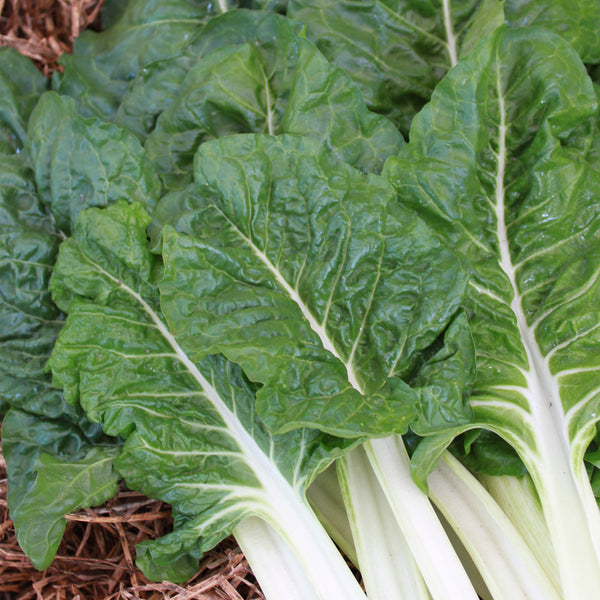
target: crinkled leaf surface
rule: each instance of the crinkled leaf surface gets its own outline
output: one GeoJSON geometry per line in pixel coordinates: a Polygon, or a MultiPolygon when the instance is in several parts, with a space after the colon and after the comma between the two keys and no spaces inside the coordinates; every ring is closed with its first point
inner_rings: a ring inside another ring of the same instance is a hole
{"type": "Polygon", "coordinates": [[[131,80],[147,65],[155,61],[178,56],[200,30],[210,15],[219,14],[220,10],[227,2],[215,2],[204,0],[132,0],[117,11],[109,12],[108,26],[101,33],[86,31],[75,41],[73,54],[64,54],[60,61],[64,68],[64,74],[55,76],[53,87],[60,93],[71,96],[76,100],[78,109],[84,116],[98,116],[108,120],[113,119],[121,98],[128,88],[131,80]]]}
{"type": "Polygon", "coordinates": [[[428,101],[435,86],[457,59],[462,38],[468,30],[480,0],[438,0],[427,2],[412,0],[374,0],[367,2],[341,2],[334,0],[291,0],[287,15],[304,23],[307,28],[307,36],[332,62],[345,70],[359,86],[369,108],[390,117],[403,133],[407,134],[412,117],[428,101]]]}
{"type": "Polygon", "coordinates": [[[331,65],[312,44],[296,34],[295,27],[282,17],[274,14],[245,11],[233,11],[213,20],[208,31],[200,37],[205,48],[215,46],[213,39],[235,39],[231,31],[237,31],[237,42],[206,54],[194,65],[180,87],[176,98],[160,116],[146,143],[148,155],[156,165],[167,187],[180,187],[191,179],[191,166],[196,149],[204,141],[235,133],[262,132],[271,134],[294,133],[309,135],[323,142],[345,161],[361,169],[378,171],[387,157],[405,142],[391,122],[368,111],[358,90],[343,71],[331,65]]]}
{"type": "Polygon", "coordinates": [[[21,150],[25,141],[28,118],[39,96],[48,86],[48,81],[39,71],[31,60],[20,54],[14,48],[0,48],[0,153],[11,154],[21,150]]]}
{"type": "Polygon", "coordinates": [[[600,6],[597,0],[579,0],[575,2],[567,0],[553,0],[549,2],[541,2],[537,0],[505,0],[505,10],[508,22],[513,27],[530,26],[534,25],[548,28],[564,37],[576,50],[585,63],[596,64],[600,63],[600,40],[597,35],[600,27],[600,6]]]}
{"type": "Polygon", "coordinates": [[[11,517],[14,521],[19,543],[37,569],[45,569],[54,557],[66,525],[64,515],[78,509],[98,505],[114,496],[120,476],[113,468],[114,459],[119,455],[120,447],[104,436],[98,426],[88,426],[86,431],[67,418],[56,419],[42,418],[12,408],[3,420],[2,451],[7,463],[9,483],[7,498],[11,517]]]}
{"type": "Polygon", "coordinates": [[[198,556],[232,531],[239,521],[249,515],[258,515],[270,522],[286,521],[281,508],[302,498],[306,484],[349,444],[313,430],[298,429],[283,436],[272,436],[255,416],[253,388],[237,366],[220,356],[207,357],[200,340],[178,334],[182,327],[175,321],[175,331],[161,313],[176,299],[159,298],[160,257],[150,253],[145,231],[150,219],[140,206],[118,203],[104,210],[92,208],[79,214],[72,237],[63,243],[51,283],[55,301],[69,314],[50,361],[56,385],[63,387],[67,399],[78,401],[91,419],[100,423],[107,434],[124,436],[125,444],[116,465],[130,487],[171,503],[178,515],[176,531],[156,543],[146,544],[140,552],[142,568],[153,578],[169,577],[184,581],[198,566],[188,556],[198,556]]]}
{"type": "Polygon", "coordinates": [[[192,67],[203,60],[204,56],[215,50],[240,44],[259,43],[263,54],[274,54],[277,47],[292,36],[300,34],[302,28],[301,24],[278,18],[269,12],[251,11],[240,9],[227,12],[209,19],[190,45],[185,47],[179,55],[167,59],[155,61],[145,66],[130,84],[122,99],[115,117],[115,122],[145,138],[155,126],[157,117],[178,95],[179,87],[192,67]]]}
{"type": "Polygon", "coordinates": [[[85,119],[78,114],[72,99],[58,96],[55,92],[48,92],[40,100],[30,119],[26,146],[34,169],[37,189],[43,201],[48,204],[57,227],[66,234],[70,231],[73,220],[80,210],[89,206],[105,206],[120,198],[142,203],[151,210],[163,190],[151,162],[146,159],[144,151],[134,135],[110,123],[104,123],[95,118],[85,119]]]}
{"type": "MultiPolygon", "coordinates": [[[[242,135],[206,143],[198,151],[195,162],[196,196],[172,208],[171,221],[180,233],[167,228],[162,244],[166,270],[161,286],[164,314],[181,340],[194,340],[204,354],[220,351],[242,366],[250,378],[265,384],[257,393],[260,417],[277,430],[287,430],[300,425],[317,426],[334,434],[355,436],[403,431],[415,419],[419,395],[405,384],[431,358],[430,373],[422,376],[424,385],[437,381],[444,390],[442,371],[460,357],[468,363],[469,340],[457,332],[451,353],[433,358],[432,347],[457,310],[466,281],[453,254],[440,245],[421,221],[395,204],[393,190],[381,176],[363,174],[340,161],[312,139],[295,136],[242,135]]],[[[468,419],[460,394],[445,408],[461,421],[468,419]]],[[[439,428],[448,416],[432,408],[428,426],[439,428]]],[[[453,374],[460,380],[469,369],[464,364],[453,374]]]]}
{"type": "Polygon", "coordinates": [[[598,63],[598,33],[600,14],[597,0],[540,2],[536,0],[429,0],[372,0],[368,2],[357,2],[329,0],[290,0],[288,15],[304,23],[307,28],[307,36],[333,63],[347,71],[360,88],[370,109],[390,117],[406,136],[413,116],[429,99],[436,85],[458,59],[486,34],[506,22],[514,27],[540,25],[559,33],[574,45],[586,62],[598,63]]]}
{"type": "Polygon", "coordinates": [[[62,323],[60,312],[51,300],[48,286],[60,239],[52,219],[38,198],[33,180],[33,173],[21,156],[4,156],[0,179],[0,400],[7,405],[19,406],[36,413],[55,416],[59,408],[58,396],[44,371],[44,366],[62,323]]]}
{"type": "Polygon", "coordinates": [[[384,171],[396,185],[400,201],[415,208],[438,234],[462,252],[464,265],[471,271],[468,310],[477,353],[477,374],[471,401],[476,421],[505,438],[517,450],[535,481],[552,531],[566,589],[583,597],[576,581],[589,581],[598,569],[591,538],[598,538],[600,519],[583,464],[583,455],[600,419],[600,352],[598,303],[600,263],[600,193],[598,107],[594,88],[575,51],[556,35],[540,28],[501,30],[479,46],[446,77],[413,125],[410,143],[398,158],[390,159],[384,171]]]}

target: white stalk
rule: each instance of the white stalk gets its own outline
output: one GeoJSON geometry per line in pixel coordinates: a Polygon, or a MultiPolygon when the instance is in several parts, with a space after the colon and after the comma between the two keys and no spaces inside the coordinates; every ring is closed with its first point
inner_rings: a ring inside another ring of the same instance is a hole
{"type": "Polygon", "coordinates": [[[320,600],[313,586],[308,579],[304,570],[288,546],[278,534],[264,521],[256,517],[250,517],[243,520],[234,530],[234,535],[250,566],[267,600],[320,600]]]}
{"type": "Polygon", "coordinates": [[[144,310],[156,328],[171,347],[176,357],[194,380],[220,416],[227,431],[239,447],[239,458],[244,461],[253,472],[260,485],[251,492],[242,486],[237,493],[247,498],[248,510],[265,519],[287,542],[306,572],[306,576],[315,588],[318,600],[366,600],[364,593],[336,547],[299,491],[293,488],[222,399],[212,383],[204,377],[196,365],[187,355],[154,309],[134,290],[96,264],[97,269],[132,297],[144,310]]]}
{"type": "Polygon", "coordinates": [[[399,527],[362,447],[358,447],[337,462],[341,489],[351,527],[360,567],[369,600],[431,600],[429,593],[403,534],[399,527]]]}
{"type": "Polygon", "coordinates": [[[389,438],[367,441],[364,446],[370,462],[388,501],[398,524],[404,535],[428,588],[433,600],[479,600],[468,576],[445,532],[428,498],[418,487],[412,479],[410,468],[410,461],[401,437],[394,436],[389,438]]]}
{"type": "Polygon", "coordinates": [[[344,506],[344,502],[340,488],[336,466],[336,462],[323,472],[319,474],[309,487],[307,493],[308,500],[319,520],[323,525],[336,544],[354,565],[358,567],[358,559],[349,520],[344,506]]]}
{"type": "Polygon", "coordinates": [[[540,503],[532,481],[529,477],[495,476],[479,475],[478,478],[519,532],[556,589],[560,589],[559,569],[547,525],[545,521],[540,503]]]}
{"type": "Polygon", "coordinates": [[[264,496],[254,512],[268,523],[289,547],[315,591],[318,600],[366,600],[366,596],[344,559],[308,504],[285,480],[277,481],[281,475],[278,471],[269,481],[263,478],[264,496]]]}
{"type": "Polygon", "coordinates": [[[522,537],[495,501],[473,475],[447,451],[428,480],[430,497],[455,531],[481,574],[494,600],[561,600],[561,596],[550,580],[522,537]]]}

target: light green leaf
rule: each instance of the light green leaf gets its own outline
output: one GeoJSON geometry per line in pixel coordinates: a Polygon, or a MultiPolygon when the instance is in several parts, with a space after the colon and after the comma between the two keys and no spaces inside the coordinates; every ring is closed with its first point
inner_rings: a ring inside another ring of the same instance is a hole
{"type": "Polygon", "coordinates": [[[78,114],[72,99],[61,97],[53,92],[47,92],[40,100],[30,119],[27,142],[27,147],[35,173],[35,179],[40,197],[50,208],[57,227],[68,234],[77,213],[87,206],[105,206],[119,199],[141,202],[151,210],[161,193],[161,185],[155,172],[134,135],[114,125],[101,122],[95,118],[85,119],[78,114]]]}
{"type": "MultiPolygon", "coordinates": [[[[161,286],[164,313],[178,335],[203,355],[219,351],[240,364],[251,379],[265,384],[257,393],[259,415],[275,430],[285,431],[301,425],[316,427],[335,434],[356,436],[404,431],[415,416],[416,394],[401,379],[413,377],[436,350],[437,339],[457,311],[466,281],[452,253],[441,247],[420,220],[393,203],[393,192],[385,180],[375,175],[365,175],[338,160],[314,140],[293,136],[246,135],[228,137],[202,145],[195,159],[196,197],[187,197],[179,207],[190,212],[173,212],[170,219],[183,236],[167,228],[162,241],[166,270],[161,286]]],[[[468,418],[461,401],[451,412],[458,421],[468,418]]],[[[431,365],[431,382],[437,378],[431,365]]]]}
{"type": "Polygon", "coordinates": [[[158,543],[143,546],[141,567],[154,579],[170,576],[182,581],[191,575],[195,564],[181,554],[197,556],[229,534],[240,520],[249,515],[259,516],[280,530],[303,564],[328,571],[327,580],[317,585],[338,586],[358,599],[356,582],[341,585],[346,568],[304,501],[304,490],[314,476],[352,443],[311,430],[298,429],[286,435],[272,436],[256,416],[254,389],[237,366],[218,355],[200,359],[197,344],[172,329],[161,314],[173,300],[159,297],[160,258],[150,252],[145,231],[150,219],[140,206],[118,203],[104,210],[94,208],[81,212],[75,224],[73,237],[62,244],[51,285],[55,300],[69,314],[49,363],[57,386],[64,386],[67,398],[79,401],[91,420],[99,422],[108,435],[121,435],[126,442],[116,465],[130,487],[171,503],[178,515],[174,532],[158,543]],[[170,562],[175,553],[179,558],[175,566],[170,562]]]}
{"type": "Polygon", "coordinates": [[[385,174],[396,184],[399,201],[417,210],[444,241],[459,249],[471,275],[467,307],[477,355],[477,373],[471,400],[476,422],[502,436],[516,449],[536,484],[553,535],[567,599],[593,595],[591,582],[600,577],[600,567],[594,540],[600,538],[600,517],[583,464],[583,455],[600,419],[599,283],[600,225],[597,198],[600,193],[598,106],[593,86],[576,52],[558,36],[540,27],[517,30],[500,30],[488,41],[484,41],[445,78],[411,128],[411,143],[386,165],[385,174]]]}

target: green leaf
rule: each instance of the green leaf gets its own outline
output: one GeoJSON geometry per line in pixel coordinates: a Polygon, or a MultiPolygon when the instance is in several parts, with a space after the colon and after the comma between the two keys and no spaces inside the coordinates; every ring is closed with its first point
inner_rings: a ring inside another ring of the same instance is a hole
{"type": "Polygon", "coordinates": [[[463,38],[468,31],[479,4],[479,0],[436,0],[428,2],[413,0],[372,0],[366,3],[347,2],[341,3],[334,0],[291,0],[287,15],[306,24],[308,39],[314,42],[329,60],[346,71],[359,87],[369,108],[390,118],[406,136],[412,118],[429,99],[436,84],[456,62],[463,38]]]}
{"type": "Polygon", "coordinates": [[[23,149],[27,128],[27,122],[40,94],[48,87],[48,81],[34,65],[32,61],[11,48],[0,48],[0,153],[12,154],[23,149]]]}
{"type": "Polygon", "coordinates": [[[113,467],[115,460],[119,453],[119,448],[94,446],[84,458],[76,462],[65,462],[47,454],[41,454],[32,468],[36,473],[35,482],[24,497],[13,517],[19,545],[23,548],[36,568],[43,570],[49,566],[55,555],[62,538],[66,525],[65,515],[76,510],[101,504],[114,496],[117,490],[120,477],[113,467]]]}
{"type": "Polygon", "coordinates": [[[60,238],[53,221],[36,194],[32,171],[25,165],[22,155],[5,156],[0,174],[0,397],[6,406],[16,406],[35,413],[56,417],[63,409],[59,391],[53,388],[44,370],[44,366],[62,324],[62,316],[52,301],[48,289],[51,271],[57,254],[60,238]]]}
{"type": "Polygon", "coordinates": [[[77,213],[87,206],[105,206],[119,199],[126,199],[131,202],[137,201],[152,209],[161,193],[161,185],[153,168],[135,136],[110,123],[103,123],[94,118],[84,119],[76,111],[72,99],[61,97],[53,92],[47,92],[40,100],[30,119],[27,142],[27,149],[31,157],[38,191],[42,199],[50,208],[57,227],[67,234],[77,213]]]}
{"type": "Polygon", "coordinates": [[[192,68],[180,87],[176,98],[160,116],[146,143],[148,154],[155,164],[167,187],[180,187],[191,181],[191,166],[196,149],[204,141],[236,133],[262,132],[272,134],[297,133],[321,140],[343,160],[361,169],[378,172],[387,157],[405,142],[391,123],[367,110],[359,93],[347,75],[327,62],[311,43],[296,35],[294,26],[278,15],[241,11],[235,11],[213,20],[200,38],[201,48],[214,47],[213,39],[233,41],[232,30],[238,31],[236,43],[205,54],[192,68]],[[236,27],[243,20],[244,28],[236,27]]]}
{"type": "Polygon", "coordinates": [[[131,0],[117,14],[113,11],[108,24],[102,32],[85,31],[74,43],[73,54],[64,54],[60,61],[65,73],[54,77],[53,88],[61,94],[74,97],[78,110],[84,117],[95,116],[111,121],[123,95],[129,87],[129,82],[147,65],[155,61],[178,56],[202,28],[210,15],[219,13],[219,7],[224,3],[205,0],[131,0]]]}
{"type": "Polygon", "coordinates": [[[306,25],[307,36],[331,62],[345,70],[359,87],[369,109],[389,117],[407,137],[412,117],[428,102],[435,87],[453,65],[484,37],[506,21],[512,27],[543,26],[563,35],[578,51],[585,62],[598,63],[600,58],[600,42],[597,35],[600,26],[597,0],[540,2],[536,0],[432,0],[371,0],[367,2],[338,2],[334,0],[290,0],[288,15],[306,25]]]}
{"type": "Polygon", "coordinates": [[[574,47],[584,62],[598,65],[600,61],[600,41],[597,34],[600,27],[600,13],[597,0],[581,0],[574,2],[567,0],[554,0],[550,2],[540,2],[536,0],[505,0],[505,9],[508,21],[512,27],[531,26],[540,26],[545,27],[561,35],[574,47]]]}
{"type": "MultiPolygon", "coordinates": [[[[161,286],[162,297],[171,300],[162,310],[178,335],[196,346],[199,353],[221,352],[242,366],[251,379],[265,384],[257,393],[259,415],[275,430],[282,431],[299,426],[317,426],[331,434],[357,436],[404,431],[414,417],[416,394],[400,379],[411,377],[431,354],[429,350],[456,312],[466,281],[453,254],[441,246],[418,218],[393,203],[393,191],[382,177],[364,174],[339,161],[314,140],[293,136],[244,135],[228,137],[202,145],[195,159],[196,196],[184,200],[189,212],[172,212],[171,221],[183,235],[167,228],[162,243],[166,269],[161,286]]],[[[456,420],[468,418],[461,403],[456,420]]]]}
{"type": "Polygon", "coordinates": [[[583,455],[600,419],[600,347],[598,342],[600,233],[597,198],[600,192],[598,106],[594,88],[576,52],[560,37],[539,27],[516,30],[501,30],[475,48],[438,86],[430,104],[414,119],[408,147],[387,163],[384,172],[396,185],[399,200],[419,213],[445,242],[460,250],[463,263],[471,274],[467,305],[477,358],[477,375],[473,386],[471,403],[476,423],[500,435],[517,450],[538,490],[558,554],[566,597],[580,598],[593,593],[590,572],[600,576],[599,562],[593,540],[600,536],[600,517],[583,464],[583,455]]]}
{"type": "Polygon", "coordinates": [[[75,510],[101,503],[114,495],[118,477],[112,470],[111,465],[119,451],[119,445],[104,436],[98,426],[90,424],[79,411],[72,410],[70,417],[64,414],[57,418],[42,417],[12,408],[4,417],[2,427],[2,452],[6,462],[8,479],[7,502],[11,517],[15,523],[19,543],[37,568],[45,569],[54,557],[65,527],[64,515],[75,510]]]}
{"type": "Polygon", "coordinates": [[[175,531],[160,542],[143,545],[141,565],[148,576],[157,579],[167,576],[184,581],[198,565],[182,555],[196,556],[228,535],[243,517],[256,514],[275,526],[293,548],[309,543],[311,552],[301,560],[331,564],[333,548],[310,514],[304,500],[304,490],[316,474],[353,443],[302,428],[281,436],[272,436],[256,416],[254,390],[237,366],[220,356],[202,357],[195,341],[182,336],[166,322],[160,310],[170,310],[171,299],[159,297],[160,258],[150,252],[145,231],[150,219],[141,207],[120,202],[104,210],[93,208],[81,212],[75,224],[73,237],[63,242],[50,287],[58,304],[70,313],[49,362],[56,385],[63,386],[67,398],[78,401],[92,420],[101,423],[106,434],[122,436],[126,443],[116,465],[130,487],[171,503],[178,516],[175,531]],[[170,562],[174,553],[179,556],[175,565],[170,562]]]}

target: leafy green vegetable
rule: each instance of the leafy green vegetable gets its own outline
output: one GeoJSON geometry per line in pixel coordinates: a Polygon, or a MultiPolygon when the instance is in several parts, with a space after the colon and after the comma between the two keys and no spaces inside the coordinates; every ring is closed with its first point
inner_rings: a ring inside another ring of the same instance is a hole
{"type": "Polygon", "coordinates": [[[135,136],[117,126],[102,122],[94,118],[84,119],[76,111],[72,100],[48,91],[40,100],[29,121],[29,132],[26,145],[34,167],[37,190],[43,201],[48,204],[57,227],[66,234],[70,231],[73,220],[80,210],[89,206],[105,206],[121,198],[143,203],[151,210],[163,190],[156,173],[135,136]]]}
{"type": "Polygon", "coordinates": [[[594,598],[600,577],[598,491],[598,208],[598,9],[596,1],[488,0],[262,1],[106,0],[102,32],[82,34],[47,94],[48,83],[25,58],[0,50],[0,410],[9,480],[8,504],[22,545],[40,569],[49,564],[62,535],[65,513],[110,498],[122,476],[128,485],[172,504],[175,524],[171,535],[138,546],[138,561],[148,576],[182,581],[193,573],[202,553],[232,531],[247,554],[269,600],[365,600],[362,592],[305,501],[306,487],[335,460],[351,522],[361,572],[371,600],[396,600],[407,593],[417,600],[482,597],[497,600],[594,598]],[[413,474],[424,490],[429,475],[431,496],[470,554],[461,565],[428,499],[412,478],[401,432],[411,448],[413,474]],[[466,466],[479,472],[489,494],[444,449],[450,445],[466,466]],[[404,572],[385,553],[407,554],[404,572]],[[489,474],[525,474],[518,480],[489,474]]]}
{"type": "Polygon", "coordinates": [[[21,150],[25,141],[27,120],[40,95],[48,86],[47,80],[43,76],[35,67],[31,61],[10,48],[0,48],[0,153],[12,154],[21,150]]]}
{"type": "Polygon", "coordinates": [[[311,136],[323,142],[345,161],[363,170],[381,170],[384,160],[404,143],[400,134],[388,121],[367,111],[362,98],[348,76],[328,63],[312,44],[296,34],[286,19],[271,15],[240,11],[214,19],[200,38],[203,49],[215,47],[213,40],[232,39],[231,30],[238,32],[236,43],[207,53],[195,64],[181,84],[174,99],[160,116],[146,143],[149,157],[153,160],[167,187],[178,187],[190,181],[192,162],[196,149],[204,141],[235,133],[262,132],[272,134],[293,133],[311,136]]]}
{"type": "MultiPolygon", "coordinates": [[[[386,165],[385,172],[396,185],[400,201],[417,209],[439,236],[460,250],[471,276],[467,309],[476,347],[478,370],[471,397],[475,423],[499,434],[516,449],[535,482],[555,546],[565,598],[591,597],[600,577],[596,544],[600,531],[600,516],[583,464],[583,452],[595,434],[598,417],[597,347],[598,241],[598,208],[594,190],[599,189],[597,99],[591,82],[575,51],[556,35],[542,29],[502,30],[482,43],[443,80],[430,103],[413,122],[410,145],[386,165]]],[[[425,470],[429,459],[419,462],[424,453],[430,456],[435,439],[413,457],[417,470],[425,470]]]]}
{"type": "MultiPolygon", "coordinates": [[[[242,365],[249,377],[266,385],[257,392],[258,410],[261,418],[278,432],[301,426],[316,426],[337,435],[402,432],[416,417],[413,406],[419,398],[400,378],[418,372],[430,358],[437,368],[450,368],[465,343],[458,334],[454,351],[444,358],[430,349],[455,313],[466,282],[452,254],[439,245],[419,220],[393,203],[393,191],[382,177],[362,174],[335,159],[315,141],[294,136],[230,136],[202,146],[196,157],[196,185],[200,192],[188,212],[170,216],[178,230],[193,235],[183,237],[167,229],[162,245],[166,271],[161,287],[162,295],[172,301],[165,314],[184,338],[194,338],[206,354],[221,352],[242,365]]],[[[442,377],[435,392],[446,397],[443,409],[436,411],[433,405],[422,409],[423,429],[440,427],[446,420],[469,419],[460,394],[450,385],[444,393],[442,377]]]]}
{"type": "Polygon", "coordinates": [[[116,465],[131,486],[171,503],[179,515],[175,531],[159,541],[143,544],[139,564],[155,577],[165,576],[178,581],[187,579],[197,567],[181,554],[197,557],[229,533],[246,517],[259,516],[281,533],[311,575],[314,586],[335,597],[361,598],[362,592],[304,501],[304,487],[348,444],[315,431],[297,429],[285,436],[272,436],[255,416],[253,391],[239,369],[219,356],[207,357],[198,339],[181,335],[179,322],[167,323],[161,312],[173,312],[171,304],[180,300],[159,296],[160,258],[150,252],[145,232],[150,219],[140,206],[118,203],[103,211],[93,208],[79,214],[73,236],[62,245],[51,286],[55,302],[69,314],[50,361],[55,383],[64,388],[66,398],[80,403],[90,418],[101,423],[106,433],[127,439],[116,465]]]}
{"type": "Polygon", "coordinates": [[[368,2],[337,2],[333,0],[290,0],[288,15],[306,24],[308,39],[314,42],[330,61],[347,71],[359,87],[370,109],[390,117],[406,137],[412,119],[429,99],[435,87],[451,67],[483,37],[505,22],[515,27],[538,24],[558,32],[574,45],[586,62],[595,63],[599,61],[597,32],[600,25],[597,0],[572,3],[565,0],[547,3],[536,0],[436,0],[429,2],[410,0],[372,0],[368,2]]]}
{"type": "Polygon", "coordinates": [[[175,57],[188,45],[202,28],[210,14],[218,14],[221,7],[225,8],[226,0],[214,2],[206,0],[131,0],[112,12],[103,32],[85,31],[75,42],[72,55],[66,54],[61,57],[61,64],[64,68],[64,74],[55,76],[52,87],[61,94],[66,94],[76,99],[78,111],[84,116],[97,116],[110,121],[117,110],[121,98],[129,86],[129,82],[147,65],[155,61],[175,57]]]}

